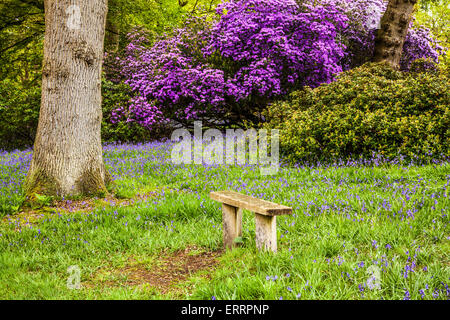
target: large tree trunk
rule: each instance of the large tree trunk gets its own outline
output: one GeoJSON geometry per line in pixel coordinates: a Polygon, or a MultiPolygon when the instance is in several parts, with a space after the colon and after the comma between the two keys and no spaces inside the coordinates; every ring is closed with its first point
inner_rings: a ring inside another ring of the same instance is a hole
{"type": "Polygon", "coordinates": [[[378,31],[375,43],[374,56],[373,60],[376,62],[385,61],[395,68],[399,67],[401,57],[406,36],[408,31],[409,25],[413,15],[414,7],[418,0],[390,0],[386,10],[381,20],[381,27],[378,31]]]}
{"type": "Polygon", "coordinates": [[[42,99],[38,127],[31,164],[25,184],[25,191],[30,201],[35,193],[61,196],[92,195],[106,192],[106,181],[108,177],[103,160],[100,129],[102,116],[101,103],[101,72],[107,8],[107,0],[77,0],[45,0],[45,31],[42,85],[42,99]]]}

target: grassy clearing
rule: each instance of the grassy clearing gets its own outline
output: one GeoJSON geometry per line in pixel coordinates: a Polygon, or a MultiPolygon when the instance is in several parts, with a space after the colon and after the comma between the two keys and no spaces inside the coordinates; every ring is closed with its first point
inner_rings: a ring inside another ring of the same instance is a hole
{"type": "Polygon", "coordinates": [[[174,165],[170,162],[170,147],[165,142],[139,145],[105,145],[106,163],[116,182],[116,199],[98,199],[85,206],[69,201],[58,209],[47,207],[36,209],[33,214],[15,214],[22,198],[21,185],[32,154],[27,151],[0,153],[0,299],[192,299],[373,299],[449,299],[450,255],[449,201],[450,163],[440,163],[423,166],[406,166],[390,163],[363,166],[355,164],[311,167],[284,167],[275,176],[261,176],[257,167],[174,165]],[[243,247],[223,253],[220,204],[209,199],[208,192],[225,189],[233,190],[294,207],[294,215],[277,218],[279,252],[275,255],[257,252],[255,248],[254,219],[251,213],[244,211],[243,228],[243,247]],[[81,289],[74,290],[67,288],[68,267],[75,265],[80,269],[81,289]]]}

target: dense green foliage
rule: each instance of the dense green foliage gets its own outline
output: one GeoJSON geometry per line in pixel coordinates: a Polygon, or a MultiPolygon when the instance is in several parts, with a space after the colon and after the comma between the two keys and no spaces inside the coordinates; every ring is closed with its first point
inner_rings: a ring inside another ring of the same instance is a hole
{"type": "MultiPolygon", "coordinates": [[[[447,0],[423,0],[419,2],[422,6],[422,10],[418,10],[415,15],[415,24],[424,26],[428,28],[435,39],[439,41],[441,46],[445,48],[450,48],[450,7],[447,0]]],[[[450,66],[450,55],[447,51],[447,54],[441,56],[439,65],[443,69],[448,69],[450,66]]]]}
{"type": "Polygon", "coordinates": [[[13,150],[11,149],[22,148],[32,145],[35,137],[38,122],[39,112],[39,108],[41,97],[41,91],[40,86],[36,85],[28,86],[21,86],[19,82],[4,80],[0,88],[0,149],[13,150]]]}
{"type": "Polygon", "coordinates": [[[31,75],[31,68],[35,73],[40,68],[42,57],[42,45],[44,29],[44,9],[43,0],[2,0],[0,3],[0,81],[6,78],[16,80],[17,77],[26,74],[31,75]],[[27,62],[32,62],[33,68],[26,66],[27,62]]]}
{"type": "Polygon", "coordinates": [[[336,82],[313,89],[308,88],[293,93],[286,101],[276,103],[269,107],[267,114],[268,119],[267,128],[281,128],[280,140],[281,150],[293,161],[306,160],[323,160],[333,158],[343,158],[358,156],[370,157],[375,152],[389,158],[399,157],[420,158],[450,156],[450,89],[448,76],[441,73],[404,73],[396,71],[384,64],[368,64],[341,74],[336,82]]]}

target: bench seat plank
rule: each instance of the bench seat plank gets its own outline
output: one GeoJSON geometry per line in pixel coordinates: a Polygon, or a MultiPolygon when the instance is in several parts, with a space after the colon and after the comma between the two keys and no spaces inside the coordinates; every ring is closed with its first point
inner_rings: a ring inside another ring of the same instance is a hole
{"type": "Polygon", "coordinates": [[[292,208],[282,205],[268,201],[241,194],[233,191],[217,191],[210,193],[210,198],[219,202],[221,202],[234,207],[241,208],[248,210],[252,212],[267,216],[271,216],[284,215],[292,214],[292,208]]]}

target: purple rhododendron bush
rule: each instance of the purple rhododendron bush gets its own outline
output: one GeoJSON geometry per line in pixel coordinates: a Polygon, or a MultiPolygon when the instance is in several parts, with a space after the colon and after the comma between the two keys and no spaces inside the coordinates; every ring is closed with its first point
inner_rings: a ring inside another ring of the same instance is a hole
{"type": "MultiPolygon", "coordinates": [[[[164,123],[180,123],[186,125],[197,119],[216,126],[242,125],[248,121],[258,123],[262,121],[261,113],[268,105],[295,90],[308,86],[313,87],[332,82],[339,73],[370,61],[373,53],[376,28],[387,4],[382,0],[364,1],[330,0],[310,1],[277,0],[231,0],[218,5],[215,17],[204,15],[187,17],[185,26],[153,41],[142,29],[129,34],[129,43],[123,52],[107,57],[107,73],[110,80],[118,82],[122,81],[131,87],[133,94],[128,104],[118,105],[113,111],[110,119],[114,122],[136,122],[149,129],[164,123]]],[[[441,49],[425,28],[411,28],[408,33],[401,62],[401,70],[408,71],[412,62],[419,58],[425,58],[437,63],[441,49]]]]}

